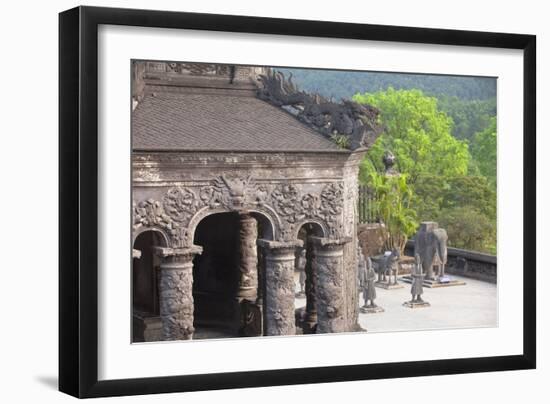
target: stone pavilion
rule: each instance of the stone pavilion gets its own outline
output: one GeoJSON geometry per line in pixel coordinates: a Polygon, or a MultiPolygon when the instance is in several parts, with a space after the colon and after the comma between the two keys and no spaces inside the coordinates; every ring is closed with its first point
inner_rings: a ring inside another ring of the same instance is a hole
{"type": "Polygon", "coordinates": [[[357,204],[359,163],[381,130],[375,123],[378,112],[373,108],[348,101],[337,103],[298,90],[292,82],[270,68],[211,64],[134,61],[132,105],[133,289],[133,341],[180,340],[193,338],[347,332],[358,330],[357,237],[357,204]],[[294,275],[297,257],[305,248],[306,308],[302,318],[297,319],[294,306],[295,292],[294,275]]]}

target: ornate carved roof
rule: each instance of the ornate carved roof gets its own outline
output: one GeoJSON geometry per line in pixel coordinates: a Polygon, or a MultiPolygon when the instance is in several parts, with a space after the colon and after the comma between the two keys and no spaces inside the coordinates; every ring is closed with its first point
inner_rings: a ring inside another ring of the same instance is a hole
{"type": "Polygon", "coordinates": [[[377,111],[351,102],[338,104],[296,90],[292,83],[286,83],[282,75],[272,73],[266,68],[193,63],[135,62],[133,90],[134,108],[132,116],[132,146],[135,151],[177,151],[210,150],[214,151],[299,152],[351,152],[337,145],[331,138],[335,135],[346,136],[348,148],[352,150],[368,146],[376,139],[378,127],[370,124],[375,121],[377,111]]]}

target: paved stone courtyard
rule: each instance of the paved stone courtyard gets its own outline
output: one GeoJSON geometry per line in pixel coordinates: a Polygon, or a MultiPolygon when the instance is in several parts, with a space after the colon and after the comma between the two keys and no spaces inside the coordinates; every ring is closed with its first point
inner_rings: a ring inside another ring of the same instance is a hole
{"type": "MultiPolygon", "coordinates": [[[[435,329],[486,327],[496,327],[498,323],[497,285],[490,283],[452,275],[452,278],[465,281],[467,285],[436,288],[424,288],[423,298],[432,305],[427,308],[412,309],[402,306],[403,302],[410,300],[410,284],[400,282],[405,288],[388,290],[376,288],[377,296],[376,303],[385,309],[383,313],[369,314],[359,313],[359,324],[370,332],[388,332],[435,329]]],[[[296,307],[303,307],[305,303],[305,298],[296,298],[296,307]]],[[[361,295],[361,305],[363,300],[361,295]]]]}

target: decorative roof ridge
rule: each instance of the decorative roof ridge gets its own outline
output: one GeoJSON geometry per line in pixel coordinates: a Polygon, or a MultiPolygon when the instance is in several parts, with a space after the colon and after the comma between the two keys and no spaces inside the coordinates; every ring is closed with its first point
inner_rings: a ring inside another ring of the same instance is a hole
{"type": "Polygon", "coordinates": [[[308,126],[345,148],[352,150],[368,149],[383,131],[383,127],[378,122],[379,110],[373,106],[360,104],[354,101],[344,99],[339,103],[333,102],[318,94],[312,94],[299,90],[292,80],[292,74],[287,81],[282,73],[269,68],[266,74],[259,75],[260,85],[257,92],[258,98],[283,109],[308,126]]]}

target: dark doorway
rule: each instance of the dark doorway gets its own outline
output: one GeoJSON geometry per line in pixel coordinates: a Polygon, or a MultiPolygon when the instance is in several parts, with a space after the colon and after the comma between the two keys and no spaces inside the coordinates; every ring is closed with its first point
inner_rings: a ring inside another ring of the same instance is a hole
{"type": "Polygon", "coordinates": [[[132,267],[132,294],[133,326],[132,341],[137,342],[161,340],[160,330],[159,305],[158,281],[160,261],[159,257],[154,253],[154,248],[158,246],[165,246],[164,238],[158,231],[145,231],[137,236],[133,248],[137,251],[140,256],[133,258],[132,267]]]}
{"type": "Polygon", "coordinates": [[[202,254],[195,256],[193,270],[193,283],[195,339],[238,336],[239,320],[238,302],[236,298],[239,283],[238,256],[238,240],[239,222],[237,213],[220,213],[208,216],[201,221],[195,230],[194,244],[204,247],[202,254]]]}

